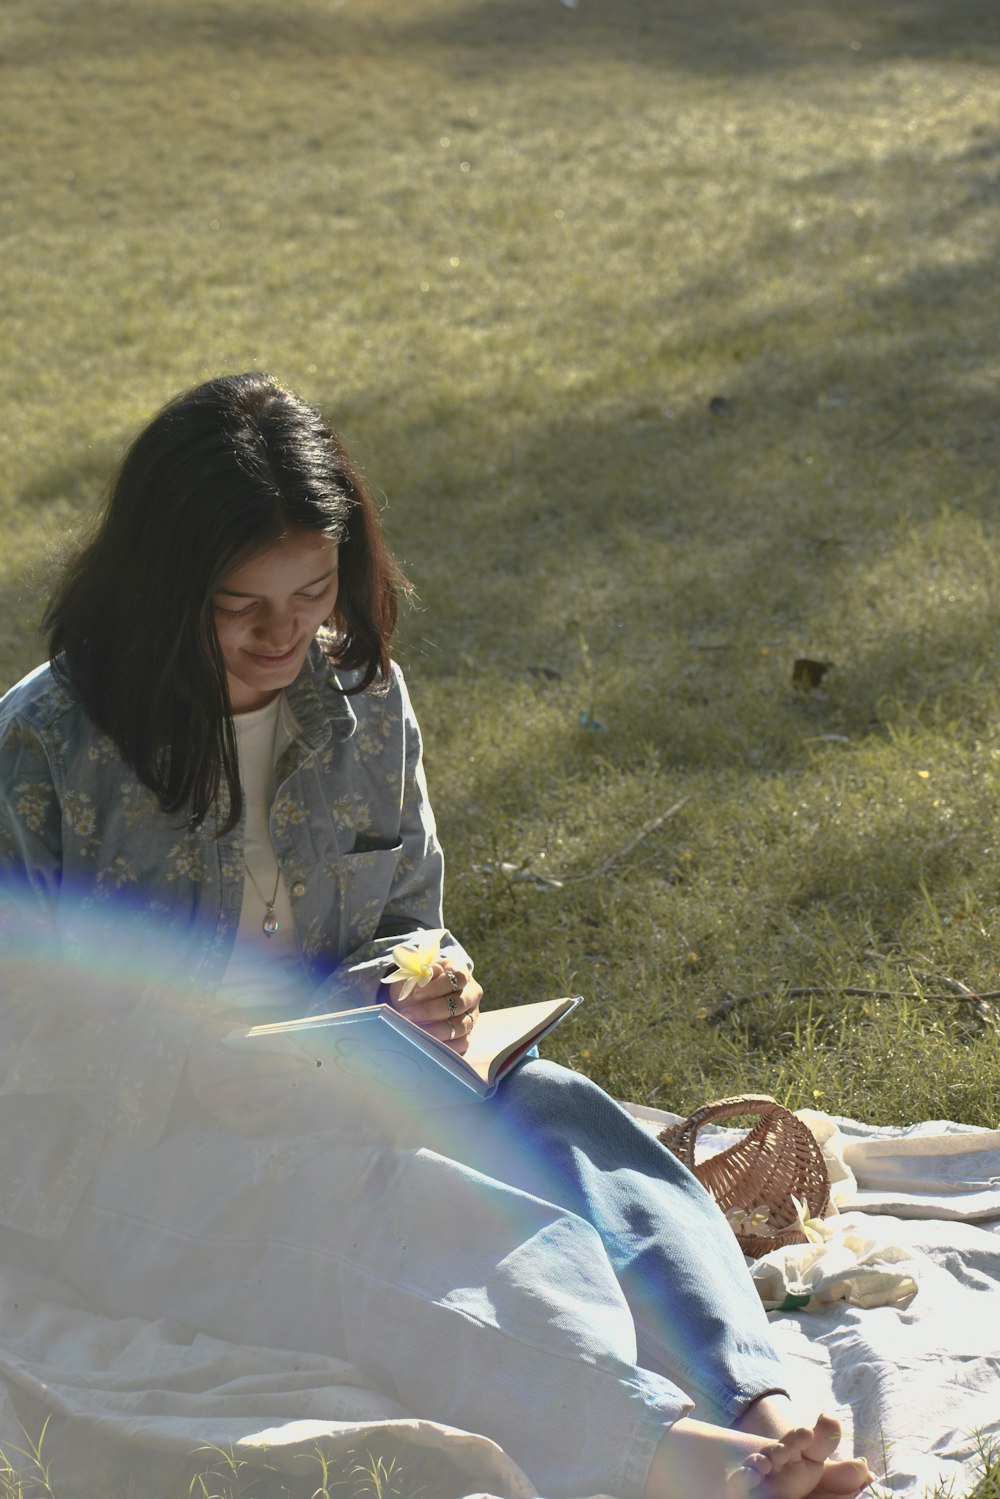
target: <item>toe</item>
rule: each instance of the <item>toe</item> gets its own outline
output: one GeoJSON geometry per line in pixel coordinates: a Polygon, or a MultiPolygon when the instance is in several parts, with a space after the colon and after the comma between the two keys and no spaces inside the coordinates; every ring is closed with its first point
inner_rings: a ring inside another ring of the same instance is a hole
{"type": "Polygon", "coordinates": [[[851,1499],[875,1480],[865,1460],[845,1460],[826,1464],[821,1482],[816,1491],[817,1499],[827,1496],[831,1499],[851,1499]]]}
{"type": "Polygon", "coordinates": [[[822,1462],[831,1456],[835,1450],[841,1437],[841,1427],[839,1421],[826,1414],[820,1414],[809,1436],[810,1437],[803,1454],[812,1460],[822,1462]]]}
{"type": "Polygon", "coordinates": [[[814,1433],[811,1428],[799,1427],[789,1431],[770,1449],[775,1466],[783,1466],[790,1461],[799,1461],[807,1453],[814,1439],[814,1433]]]}
{"type": "Polygon", "coordinates": [[[763,1453],[755,1453],[750,1455],[734,1470],[727,1477],[725,1493],[728,1499],[748,1499],[764,1491],[761,1488],[771,1471],[770,1462],[763,1453]]]}

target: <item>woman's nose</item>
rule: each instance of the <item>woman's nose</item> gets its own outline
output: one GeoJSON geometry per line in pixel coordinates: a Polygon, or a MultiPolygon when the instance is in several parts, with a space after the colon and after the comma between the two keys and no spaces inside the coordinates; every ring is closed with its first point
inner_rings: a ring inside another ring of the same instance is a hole
{"type": "Polygon", "coordinates": [[[288,647],[292,644],[297,633],[298,626],[297,609],[294,603],[284,606],[273,606],[259,615],[255,625],[258,638],[276,647],[288,647]]]}

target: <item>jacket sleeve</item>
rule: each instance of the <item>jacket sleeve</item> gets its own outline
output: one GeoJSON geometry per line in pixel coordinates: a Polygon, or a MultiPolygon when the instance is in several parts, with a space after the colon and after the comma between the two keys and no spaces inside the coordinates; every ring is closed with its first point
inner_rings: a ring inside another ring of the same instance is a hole
{"type": "Polygon", "coordinates": [[[147,959],[140,967],[128,961],[128,945],[111,937],[100,913],[63,888],[61,800],[43,744],[30,726],[15,718],[0,734],[0,1222],[21,1231],[53,1235],[64,1230],[110,1132],[141,1145],[159,1137],[173,1101],[194,1026],[164,998],[163,975],[170,967],[147,959]]]}
{"type": "MultiPolygon", "coordinates": [[[[63,991],[71,976],[61,970],[54,917],[61,876],[60,818],[58,798],[43,749],[31,731],[17,720],[7,726],[0,741],[0,1222],[24,1232],[58,1232],[68,1219],[64,1204],[74,1201],[97,1157],[106,1129],[78,1099],[64,1090],[55,1098],[49,1088],[23,1075],[26,1058],[48,1009],[46,995],[63,991]]],[[[86,1080],[76,1077],[72,1083],[86,1085],[86,1080]]]]}
{"type": "Polygon", "coordinates": [[[0,875],[8,892],[21,898],[22,909],[32,909],[35,920],[45,925],[53,916],[61,882],[61,820],[59,802],[45,751],[33,730],[16,718],[6,725],[0,737],[0,875]]]}
{"type": "MultiPolygon", "coordinates": [[[[327,1009],[378,1002],[382,975],[393,967],[392,948],[425,929],[443,928],[443,895],[444,861],[424,772],[421,732],[401,673],[395,673],[402,723],[401,783],[399,826],[401,850],[389,892],[380,912],[374,936],[347,954],[327,981],[317,990],[311,1009],[318,1014],[327,1009]]],[[[446,929],[441,944],[441,954],[471,972],[472,959],[458,940],[446,929]]]]}

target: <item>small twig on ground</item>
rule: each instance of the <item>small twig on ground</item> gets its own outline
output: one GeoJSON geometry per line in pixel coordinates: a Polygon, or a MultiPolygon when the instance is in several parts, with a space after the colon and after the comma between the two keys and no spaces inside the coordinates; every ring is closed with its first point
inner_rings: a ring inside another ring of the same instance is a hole
{"type": "Polygon", "coordinates": [[[531,884],[539,888],[560,889],[565,885],[601,876],[685,805],[691,797],[685,796],[676,802],[663,813],[648,821],[635,835],[614,851],[595,869],[559,877],[536,873],[527,861],[517,866],[511,862],[477,864],[472,866],[476,873],[501,874],[512,882],[531,884]]]}
{"type": "Polygon", "coordinates": [[[918,1001],[937,1002],[964,1000],[972,1003],[977,1015],[984,1024],[995,1025],[998,1021],[992,1001],[1000,1000],[1000,990],[975,992],[957,980],[942,978],[938,981],[947,986],[949,992],[941,993],[881,989],[858,986],[820,986],[763,990],[741,995],[726,995],[705,1017],[709,1022],[723,1018],[740,1006],[757,999],[769,998],[780,993],[782,997],[792,999],[836,995],[851,997],[892,1000],[899,998],[918,1001]]]}
{"type": "Polygon", "coordinates": [[[912,422],[912,414],[908,414],[886,432],[866,443],[858,444],[859,448],[875,449],[888,444],[903,430],[912,422]]]}
{"type": "Polygon", "coordinates": [[[997,1025],[997,1013],[990,1001],[1000,997],[996,990],[978,994],[960,981],[944,976],[941,981],[950,991],[955,998],[967,1000],[971,1003],[980,1021],[987,1025],[997,1025]]]}
{"type": "Polygon", "coordinates": [[[608,872],[613,865],[629,853],[668,819],[674,815],[691,799],[685,795],[664,812],[651,819],[632,837],[610,855],[595,869],[563,877],[563,883],[567,884],[599,877],[608,872]]]}

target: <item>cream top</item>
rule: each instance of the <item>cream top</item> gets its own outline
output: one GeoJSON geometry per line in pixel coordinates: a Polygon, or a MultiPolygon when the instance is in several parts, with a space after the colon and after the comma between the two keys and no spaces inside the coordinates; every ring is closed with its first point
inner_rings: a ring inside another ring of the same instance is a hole
{"type": "Polygon", "coordinates": [[[261,709],[233,716],[245,806],[244,877],[241,912],[234,950],[217,994],[226,1007],[265,1007],[277,1009],[301,1000],[305,985],[289,896],[274,852],[268,820],[276,789],[276,763],[294,735],[295,721],[282,693],[261,709]],[[270,904],[278,929],[269,937],[262,928],[270,904]]]}

